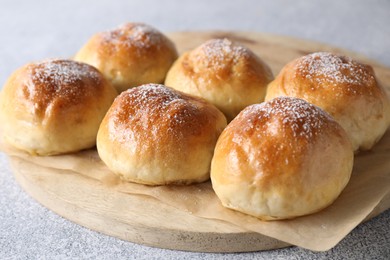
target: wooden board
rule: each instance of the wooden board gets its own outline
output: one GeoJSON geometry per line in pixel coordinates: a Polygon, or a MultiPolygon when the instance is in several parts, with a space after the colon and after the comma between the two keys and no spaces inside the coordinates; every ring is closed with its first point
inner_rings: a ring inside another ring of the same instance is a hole
{"type": "MultiPolygon", "coordinates": [[[[17,181],[31,196],[46,207],[69,220],[96,231],[136,243],[163,248],[182,250],[206,252],[241,252],[273,249],[289,246],[288,244],[257,233],[251,232],[227,222],[219,220],[201,218],[161,203],[157,200],[147,196],[133,195],[117,192],[96,181],[71,172],[65,172],[40,166],[16,157],[11,157],[11,164],[17,181]]],[[[356,54],[322,44],[280,36],[246,32],[182,32],[169,34],[170,38],[176,43],[180,52],[194,48],[208,39],[226,37],[246,45],[261,57],[270,65],[276,75],[283,65],[295,58],[316,51],[331,51],[345,54],[357,58],[373,65],[379,79],[390,83],[390,69],[356,54]]],[[[390,196],[387,196],[374,210],[368,218],[374,217],[390,207],[390,196]]]]}

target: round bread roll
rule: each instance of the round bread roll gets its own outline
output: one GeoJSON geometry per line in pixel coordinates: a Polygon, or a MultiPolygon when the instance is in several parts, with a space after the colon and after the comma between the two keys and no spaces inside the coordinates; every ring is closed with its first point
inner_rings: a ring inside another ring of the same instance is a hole
{"type": "Polygon", "coordinates": [[[0,117],[1,127],[5,141],[14,146],[31,154],[38,155],[49,155],[73,152],[92,147],[96,144],[96,137],[99,126],[106,112],[117,95],[116,91],[98,70],[89,65],[69,60],[48,60],[46,61],[27,64],[13,73],[5,84],[0,96],[0,117]]]}
{"type": "Polygon", "coordinates": [[[178,55],[175,46],[169,39],[156,29],[148,25],[140,23],[127,23],[113,30],[97,33],[79,50],[74,59],[80,61],[87,63],[97,68],[113,85],[120,92],[132,87],[147,83],[163,83],[166,75],[173,62],[177,59],[178,55]]]}
{"type": "Polygon", "coordinates": [[[97,147],[100,157],[112,171],[120,176],[123,180],[133,182],[151,185],[180,184],[187,184],[205,181],[209,179],[210,165],[215,145],[218,137],[226,125],[226,120],[223,114],[215,107],[202,99],[185,94],[162,85],[154,84],[147,84],[122,92],[115,100],[101,124],[97,138],[97,147]]]}
{"type": "Polygon", "coordinates": [[[352,146],[347,135],[340,125],[325,112],[319,108],[301,99],[286,97],[280,97],[267,102],[250,106],[243,110],[227,127],[222,133],[217,143],[211,167],[211,179],[213,188],[224,206],[266,220],[288,219],[316,212],[328,206],[336,199],[347,184],[351,176],[354,155],[352,146]]]}
{"type": "Polygon", "coordinates": [[[368,150],[381,138],[388,128],[390,121],[390,107],[389,100],[385,92],[376,80],[374,72],[371,66],[362,64],[347,57],[337,55],[325,52],[320,52],[307,55],[292,61],[284,67],[274,81],[269,84],[267,93],[266,100],[272,99],[278,96],[291,96],[301,98],[320,107],[334,117],[337,122],[345,129],[349,136],[355,151],[359,150],[368,150]]]}
{"type": "Polygon", "coordinates": [[[273,78],[270,68],[257,56],[252,51],[245,47],[226,39],[213,39],[208,41],[191,51],[184,53],[174,64],[169,71],[164,84],[180,91],[204,98],[221,110],[230,122],[242,109],[249,105],[261,102],[264,100],[267,85],[273,78]]]}

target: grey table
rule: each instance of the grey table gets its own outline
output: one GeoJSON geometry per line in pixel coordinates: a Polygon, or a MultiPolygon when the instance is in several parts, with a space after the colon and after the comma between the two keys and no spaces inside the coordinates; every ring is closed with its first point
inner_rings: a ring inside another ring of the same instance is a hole
{"type": "MultiPolygon", "coordinates": [[[[212,29],[256,31],[287,35],[323,42],[355,51],[390,66],[390,1],[282,1],[257,1],[253,0],[229,1],[217,0],[169,1],[165,0],[155,1],[148,0],[138,1],[91,0],[81,1],[21,1],[1,0],[0,5],[0,86],[2,86],[11,72],[28,62],[53,57],[68,57],[75,53],[93,33],[111,28],[128,21],[140,21],[148,23],[164,31],[208,30],[212,29]]],[[[230,258],[243,259],[390,259],[390,214],[389,210],[372,220],[359,226],[331,251],[318,253],[295,247],[269,251],[235,254],[216,254],[194,253],[153,248],[135,244],[106,236],[77,225],[53,213],[30,198],[16,183],[11,172],[4,154],[0,154],[0,259],[155,259],[176,259],[189,258],[222,259],[230,258]]]]}

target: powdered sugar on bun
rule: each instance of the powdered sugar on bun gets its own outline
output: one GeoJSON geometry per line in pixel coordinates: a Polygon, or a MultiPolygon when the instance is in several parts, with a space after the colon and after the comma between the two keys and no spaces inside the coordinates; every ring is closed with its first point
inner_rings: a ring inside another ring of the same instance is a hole
{"type": "Polygon", "coordinates": [[[272,80],[273,76],[269,67],[254,53],[248,48],[225,38],[223,39],[210,39],[191,51],[184,53],[174,64],[168,72],[165,84],[180,91],[200,97],[204,98],[222,111],[229,120],[233,119],[242,109],[249,105],[263,101],[265,95],[267,84],[272,80]]]}
{"type": "Polygon", "coordinates": [[[108,112],[100,127],[97,140],[97,146],[100,157],[114,173],[118,174],[123,180],[152,185],[161,185],[173,183],[178,184],[186,184],[206,181],[209,177],[209,169],[214,148],[218,137],[226,125],[226,119],[218,109],[201,98],[194,97],[159,84],[147,84],[122,92],[116,99],[108,112]]]}
{"type": "Polygon", "coordinates": [[[278,126],[291,133],[292,136],[297,138],[299,137],[311,140],[319,135],[323,130],[325,128],[329,127],[329,122],[334,122],[330,115],[317,107],[301,99],[285,97],[279,97],[281,98],[274,99],[266,103],[258,104],[247,107],[243,112],[243,117],[247,118],[248,122],[247,126],[254,127],[256,123],[253,121],[263,121],[261,122],[279,120],[280,124],[278,126]]]}
{"type": "Polygon", "coordinates": [[[97,68],[116,88],[120,92],[139,85],[149,83],[163,83],[166,75],[173,62],[177,59],[178,54],[174,43],[170,40],[162,33],[153,27],[143,23],[126,23],[114,29],[98,33],[92,36],[88,42],[83,46],[75,56],[75,60],[85,62],[97,68]]]}
{"type": "Polygon", "coordinates": [[[32,154],[45,155],[59,154],[78,151],[84,149],[93,147],[96,142],[97,131],[101,121],[112,102],[117,95],[117,91],[113,87],[96,68],[89,65],[71,60],[53,59],[28,64],[15,71],[10,77],[2,90],[0,106],[0,117],[3,133],[7,142],[16,147],[32,154]]]}
{"type": "Polygon", "coordinates": [[[277,77],[268,85],[267,94],[265,99],[269,100],[279,96],[289,96],[301,98],[321,108],[330,114],[347,132],[353,144],[354,150],[368,150],[383,136],[390,123],[390,101],[382,87],[376,79],[375,74],[371,66],[359,62],[348,57],[326,52],[320,52],[307,55],[296,59],[285,65],[277,77]]]}
{"type": "Polygon", "coordinates": [[[335,88],[339,88],[343,85],[342,89],[345,94],[356,95],[366,94],[369,95],[374,95],[373,86],[377,85],[373,70],[371,67],[353,60],[350,58],[345,56],[341,56],[326,52],[319,52],[304,56],[298,60],[295,66],[296,70],[295,77],[304,77],[308,80],[314,81],[317,85],[313,85],[313,88],[328,85],[335,91],[335,88]]]}
{"type": "Polygon", "coordinates": [[[110,31],[102,32],[102,35],[104,43],[112,46],[113,47],[120,45],[124,47],[129,48],[135,49],[138,54],[140,55],[149,48],[159,48],[163,46],[161,45],[167,44],[167,38],[159,31],[153,27],[143,23],[126,23],[110,31]]]}
{"type": "Polygon", "coordinates": [[[353,163],[353,150],[347,135],[340,125],[330,117],[327,113],[303,100],[289,97],[279,97],[267,102],[250,106],[244,109],[228,126],[222,133],[216,146],[211,169],[211,178],[214,190],[224,206],[267,220],[292,218],[316,212],[331,204],[338,196],[348,182],[351,175],[353,163]]]}

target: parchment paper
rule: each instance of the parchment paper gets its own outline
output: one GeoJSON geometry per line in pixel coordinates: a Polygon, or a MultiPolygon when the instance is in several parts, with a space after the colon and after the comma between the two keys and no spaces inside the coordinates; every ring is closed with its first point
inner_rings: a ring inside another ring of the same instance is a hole
{"type": "Polygon", "coordinates": [[[223,207],[212,189],[210,182],[187,186],[148,186],[123,182],[105,166],[98,156],[96,149],[88,150],[73,154],[45,157],[32,156],[1,143],[0,148],[11,156],[15,156],[45,167],[73,171],[83,176],[97,180],[112,188],[113,192],[118,192],[147,195],[153,197],[161,202],[203,218],[218,219],[229,222],[249,230],[295,245],[315,251],[326,251],[333,247],[366,218],[372,211],[390,192],[390,132],[389,130],[372,151],[361,153],[355,156],[354,168],[351,180],[340,196],[332,205],[318,213],[290,220],[272,221],[262,221],[255,218],[223,207]]]}

